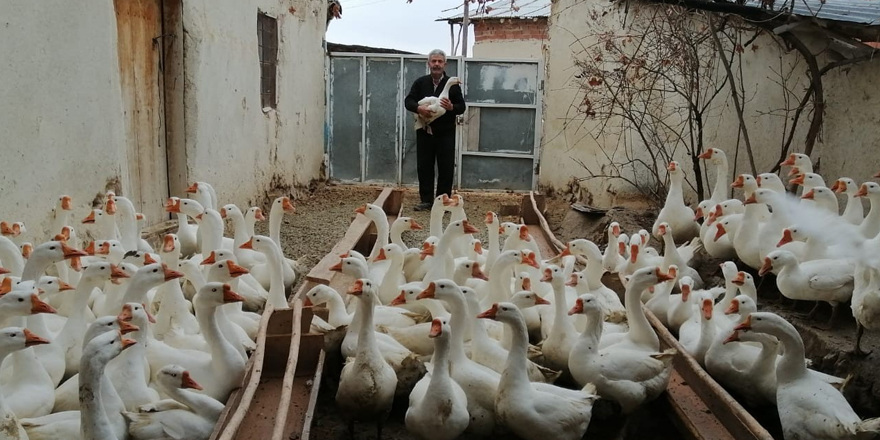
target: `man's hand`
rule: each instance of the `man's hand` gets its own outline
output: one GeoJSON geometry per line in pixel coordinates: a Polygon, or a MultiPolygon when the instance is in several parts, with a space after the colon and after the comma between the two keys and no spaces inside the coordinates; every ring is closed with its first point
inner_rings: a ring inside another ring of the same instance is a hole
{"type": "Polygon", "coordinates": [[[424,105],[420,105],[417,109],[419,115],[426,118],[430,117],[433,115],[433,111],[428,108],[428,107],[424,105]]]}
{"type": "Polygon", "coordinates": [[[451,102],[448,98],[443,98],[440,100],[440,104],[445,110],[449,111],[453,110],[453,106],[451,102]]]}

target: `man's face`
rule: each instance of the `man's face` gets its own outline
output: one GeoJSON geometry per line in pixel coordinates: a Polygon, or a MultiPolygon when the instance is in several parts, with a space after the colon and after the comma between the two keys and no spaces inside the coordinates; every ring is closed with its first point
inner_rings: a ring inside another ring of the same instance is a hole
{"type": "Polygon", "coordinates": [[[445,70],[446,62],[445,58],[439,55],[431,56],[428,62],[430,69],[432,75],[439,75],[445,70]]]}

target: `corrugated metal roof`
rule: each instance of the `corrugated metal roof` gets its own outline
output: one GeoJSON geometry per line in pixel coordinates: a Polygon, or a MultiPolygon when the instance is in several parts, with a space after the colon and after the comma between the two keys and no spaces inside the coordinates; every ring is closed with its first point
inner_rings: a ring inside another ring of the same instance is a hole
{"type": "MultiPolygon", "coordinates": [[[[824,4],[819,0],[777,0],[773,7],[774,11],[791,10],[793,5],[793,15],[815,17],[822,19],[856,23],[868,25],[880,25],[880,0],[825,0],[824,4]]],[[[747,0],[746,5],[760,7],[761,3],[759,0],[747,0]]]]}
{"type": "MultiPolygon", "coordinates": [[[[470,20],[511,18],[519,18],[523,19],[543,17],[549,17],[551,9],[551,0],[498,0],[487,3],[486,8],[488,12],[477,14],[472,14],[470,20]],[[519,10],[514,10],[511,6],[512,2],[519,10]]],[[[447,21],[445,20],[460,21],[463,17],[463,12],[459,7],[459,11],[454,15],[442,18],[437,21],[447,21]]]]}

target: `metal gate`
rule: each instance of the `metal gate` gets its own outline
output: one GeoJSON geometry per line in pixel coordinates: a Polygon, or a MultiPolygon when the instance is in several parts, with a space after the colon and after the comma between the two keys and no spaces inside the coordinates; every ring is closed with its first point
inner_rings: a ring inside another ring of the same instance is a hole
{"type": "MultiPolygon", "coordinates": [[[[331,53],[327,66],[327,129],[326,144],[331,179],[339,181],[410,185],[417,184],[416,157],[416,138],[412,114],[403,107],[403,100],[415,79],[428,73],[426,56],[348,53],[331,53]]],[[[541,129],[541,62],[536,60],[448,58],[446,73],[450,76],[460,76],[463,81],[463,90],[468,109],[461,119],[462,123],[457,135],[456,187],[463,189],[525,190],[535,189],[541,129]]]]}

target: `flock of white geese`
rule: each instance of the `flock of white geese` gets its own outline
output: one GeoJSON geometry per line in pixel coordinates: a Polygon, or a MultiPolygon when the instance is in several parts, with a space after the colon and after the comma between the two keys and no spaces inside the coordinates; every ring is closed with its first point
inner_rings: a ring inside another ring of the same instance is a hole
{"type": "Polygon", "coordinates": [[[269,216],[270,236],[254,235],[255,221],[266,220],[260,207],[243,211],[234,205],[219,206],[212,186],[199,181],[187,189],[189,198],[168,198],[164,210],[178,215],[178,233],[164,235],[160,248],[155,250],[141,237],[142,219],[131,200],[108,191],[101,209],[92,209],[80,223],[91,224],[93,240],[82,244],[71,221],[73,203],[69,196],[61,196],[48,208],[54,239],[36,245],[27,241],[28,232],[23,222],[0,222],[0,318],[6,322],[0,332],[0,440],[49,439],[118,440],[129,439],[208,439],[232,390],[240,386],[264,307],[288,308],[285,292],[295,283],[294,262],[286,258],[278,244],[283,215],[295,209],[287,196],[274,200],[269,216]],[[224,237],[224,219],[231,219],[235,237],[224,237]]]}
{"type": "Polygon", "coordinates": [[[333,267],[357,280],[345,293],[320,284],[306,293],[305,305],[326,305],[328,321],[315,317],[311,325],[315,332],[345,327],[340,351],[346,360],[339,379],[335,403],[352,431],[355,421],[377,422],[379,435],[395,399],[409,399],[404,424],[419,439],[454,439],[466,432],[486,436],[509,432],[524,439],[581,439],[588,428],[596,398],[615,402],[625,416],[660,395],[668,385],[675,349],[663,350],[643,310],[648,309],[676,335],[684,348],[720,383],[754,407],[776,406],[785,440],[874,438],[880,431],[880,419],[860,419],[839,390],[845,380],[810,369],[802,339],[795,327],[777,314],[759,311],[754,276],[737,268],[734,258],[763,274],[774,272],[780,292],[787,298],[830,303],[835,309],[850,300],[859,328],[876,329],[880,320],[880,267],[875,250],[880,240],[880,186],[870,181],[858,186],[850,178],[841,178],[829,189],[804,155],[794,153],[782,165],[793,166],[791,183],[803,186],[800,197],[789,193],[777,174],[739,175],[731,186],[725,153],[713,147],[699,156],[717,169],[717,181],[710,199],[701,201],[696,212],[685,204],[683,194],[684,173],[677,162],[669,162],[670,191],[651,233],[643,229],[627,236],[616,222],[609,224],[606,249],[586,239],[571,240],[558,256],[543,255],[525,225],[499,221],[495,212],[486,213],[487,245],[471,236],[480,231],[466,218],[462,195],[436,197],[431,213],[429,237],[418,247],[408,247],[401,237],[405,231],[423,228],[410,217],[399,217],[390,225],[382,208],[368,203],[357,210],[375,223],[378,238],[369,256],[351,250],[333,267]],[[694,256],[704,251],[721,262],[724,285],[709,287],[694,267],[694,256]],[[618,275],[625,286],[624,302],[601,281],[606,271],[618,275]],[[835,192],[848,195],[846,209],[840,214],[835,192]],[[663,241],[662,254],[648,244],[652,234],[663,241]],[[730,187],[743,188],[743,199],[729,198],[730,187]],[[859,197],[868,197],[873,204],[865,216],[859,197]],[[577,256],[587,259],[582,271],[575,270],[577,256]],[[444,213],[451,215],[444,227],[444,213]]]}

